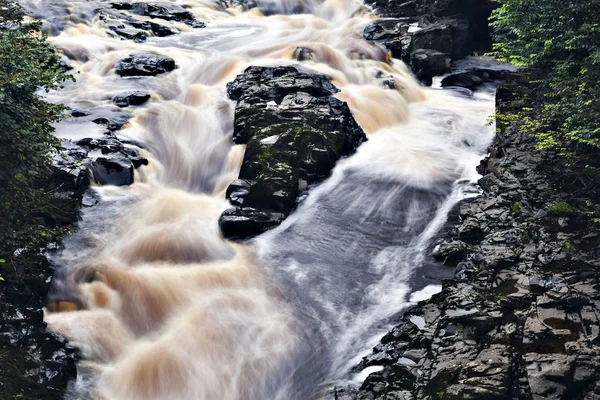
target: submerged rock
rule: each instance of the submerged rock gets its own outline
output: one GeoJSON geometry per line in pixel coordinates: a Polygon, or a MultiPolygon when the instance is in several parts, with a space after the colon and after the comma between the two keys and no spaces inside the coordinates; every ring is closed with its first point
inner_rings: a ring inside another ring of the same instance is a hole
{"type": "Polygon", "coordinates": [[[247,145],[239,179],[228,188],[227,195],[231,203],[239,209],[222,215],[221,225],[226,236],[246,237],[280,223],[294,208],[302,186],[326,178],[338,159],[353,152],[367,138],[354,119],[347,105],[333,96],[337,91],[328,78],[322,75],[300,72],[292,67],[250,67],[227,86],[230,98],[237,100],[233,139],[235,143],[247,145]],[[249,224],[255,228],[248,229],[249,224]]]}
{"type": "Polygon", "coordinates": [[[117,64],[116,69],[117,74],[123,77],[140,76],[156,76],[156,75],[172,71],[176,66],[174,60],[168,57],[163,56],[151,53],[143,53],[131,55],[123,59],[117,64]]]}

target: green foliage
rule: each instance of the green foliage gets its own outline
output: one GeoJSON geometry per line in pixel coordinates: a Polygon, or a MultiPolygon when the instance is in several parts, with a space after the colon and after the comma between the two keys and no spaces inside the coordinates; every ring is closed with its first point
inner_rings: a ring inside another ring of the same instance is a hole
{"type": "Polygon", "coordinates": [[[74,213],[71,201],[57,198],[51,174],[51,157],[59,145],[58,139],[53,136],[53,124],[59,121],[65,107],[47,103],[38,95],[39,91],[48,91],[59,88],[71,76],[63,74],[59,62],[59,57],[40,32],[41,25],[39,21],[28,22],[21,7],[12,1],[0,0],[0,259],[0,267],[4,277],[8,279],[7,273],[15,270],[11,260],[15,249],[39,251],[39,245],[59,235],[57,226],[72,221],[74,213]]]}
{"type": "Polygon", "coordinates": [[[0,0],[0,185],[3,189],[17,190],[24,186],[30,185],[47,171],[49,163],[49,157],[58,145],[58,140],[52,135],[54,123],[60,119],[64,107],[46,103],[36,92],[41,89],[47,91],[58,88],[67,79],[72,78],[62,73],[58,57],[54,50],[47,42],[45,37],[39,33],[41,22],[24,22],[24,12],[16,3],[5,0],[0,0]]]}
{"type": "Polygon", "coordinates": [[[568,2],[556,0],[498,0],[501,6],[494,11],[491,18],[491,24],[494,30],[495,42],[492,53],[497,57],[515,64],[536,68],[542,73],[538,88],[544,95],[544,104],[540,109],[543,129],[538,132],[537,138],[542,148],[560,148],[566,146],[571,153],[582,154],[595,153],[600,146],[600,41],[600,0],[583,0],[575,2],[568,2]]]}
{"type": "Polygon", "coordinates": [[[574,208],[565,201],[561,200],[555,200],[547,207],[547,211],[549,215],[560,216],[568,216],[574,214],[575,212],[574,208]]]}
{"type": "Polygon", "coordinates": [[[511,209],[512,213],[516,214],[520,214],[521,210],[521,206],[520,202],[516,201],[512,203],[511,209]]]}

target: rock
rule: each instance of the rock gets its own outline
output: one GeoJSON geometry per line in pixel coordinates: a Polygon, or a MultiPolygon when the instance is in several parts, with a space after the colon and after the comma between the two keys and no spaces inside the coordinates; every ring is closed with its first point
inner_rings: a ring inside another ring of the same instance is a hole
{"type": "Polygon", "coordinates": [[[485,82],[482,78],[478,77],[476,74],[469,72],[462,72],[458,73],[452,74],[446,77],[442,81],[442,87],[459,87],[466,88],[470,90],[474,90],[485,82]]]}
{"type": "Polygon", "coordinates": [[[438,246],[434,251],[433,255],[436,260],[445,262],[443,264],[455,266],[458,262],[464,260],[470,247],[467,244],[461,241],[453,241],[451,242],[446,242],[438,246]]]}
{"type": "Polygon", "coordinates": [[[155,54],[151,53],[144,53],[131,55],[123,59],[117,64],[116,69],[117,74],[123,77],[136,76],[156,76],[156,75],[172,71],[176,67],[173,59],[155,54]]]}
{"type": "Polygon", "coordinates": [[[410,66],[418,79],[424,82],[428,85],[431,85],[433,77],[444,74],[449,69],[446,60],[446,55],[443,53],[435,50],[423,49],[418,49],[410,55],[410,66]]]}
{"type": "Polygon", "coordinates": [[[224,212],[219,219],[219,225],[222,232],[225,237],[234,238],[242,238],[254,236],[266,231],[278,225],[284,220],[285,216],[280,213],[265,212],[247,207],[232,207],[224,212]]]}
{"type": "Polygon", "coordinates": [[[421,49],[426,49],[435,50],[446,54],[454,60],[465,55],[465,50],[468,32],[468,26],[464,21],[458,20],[450,19],[448,20],[443,20],[427,26],[413,33],[410,48],[412,53],[421,49]]]}
{"type": "Polygon", "coordinates": [[[110,185],[121,186],[133,184],[134,172],[134,168],[132,163],[129,159],[123,158],[113,158],[99,157],[92,161],[90,167],[94,180],[101,185],[110,185]]]}
{"type": "Polygon", "coordinates": [[[149,93],[140,91],[126,91],[128,92],[123,92],[115,96],[112,100],[117,106],[121,107],[134,106],[143,104],[148,101],[151,97],[149,93]]]}
{"type": "Polygon", "coordinates": [[[316,182],[328,176],[336,161],[341,157],[352,153],[366,137],[352,116],[347,105],[332,96],[337,91],[328,78],[322,75],[303,73],[292,67],[250,67],[227,86],[229,97],[237,101],[234,125],[233,142],[247,145],[239,178],[227,189],[227,196],[233,205],[243,210],[222,215],[221,224],[225,237],[244,237],[261,232],[265,228],[274,226],[286,217],[296,205],[302,182],[316,182]],[[240,227],[238,232],[235,228],[237,223],[240,227]]]}
{"type": "Polygon", "coordinates": [[[408,34],[409,24],[406,20],[398,19],[387,19],[383,20],[380,20],[373,24],[366,26],[363,33],[365,39],[382,45],[390,51],[392,57],[407,61],[410,42],[410,35],[408,34]]]}
{"type": "Polygon", "coordinates": [[[53,175],[58,187],[62,188],[62,190],[72,191],[81,195],[89,185],[88,168],[85,162],[88,152],[81,147],[74,144],[70,141],[63,141],[61,144],[61,150],[53,159],[53,175]]]}
{"type": "Polygon", "coordinates": [[[461,87],[473,90],[485,83],[494,82],[498,82],[506,79],[509,74],[517,72],[519,68],[506,63],[499,62],[489,58],[481,57],[470,57],[455,63],[453,67],[454,72],[443,79],[442,84],[443,87],[461,87]]]}
{"type": "Polygon", "coordinates": [[[95,139],[85,138],[76,143],[66,140],[62,142],[62,151],[55,157],[53,164],[54,178],[62,189],[72,191],[81,196],[89,184],[88,170],[91,171],[93,179],[98,183],[103,185],[107,184],[119,186],[133,184],[134,169],[147,164],[148,160],[140,156],[138,150],[124,146],[117,138],[95,139]]]}
{"type": "Polygon", "coordinates": [[[99,19],[103,21],[110,30],[123,39],[133,40],[137,42],[142,42],[146,40],[148,36],[156,36],[161,37],[173,35],[179,33],[179,30],[152,21],[142,20],[138,20],[122,12],[112,9],[99,9],[98,12],[99,19]]]}
{"type": "Polygon", "coordinates": [[[114,9],[121,10],[126,10],[139,15],[146,16],[151,18],[182,22],[194,28],[201,28],[205,27],[205,24],[196,20],[191,12],[183,7],[172,3],[168,3],[122,2],[112,2],[111,4],[114,9]]]}
{"type": "Polygon", "coordinates": [[[119,28],[113,29],[113,31],[119,36],[125,39],[133,40],[137,42],[142,42],[146,40],[147,39],[147,35],[144,31],[137,29],[119,28]]]}

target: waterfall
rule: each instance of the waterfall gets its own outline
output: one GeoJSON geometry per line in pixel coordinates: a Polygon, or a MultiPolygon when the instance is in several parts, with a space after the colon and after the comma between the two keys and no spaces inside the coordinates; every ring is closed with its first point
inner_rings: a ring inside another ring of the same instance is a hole
{"type": "MultiPolygon", "coordinates": [[[[42,20],[50,41],[77,72],[75,82],[47,95],[49,101],[62,103],[76,110],[116,111],[110,100],[124,91],[142,91],[151,97],[143,106],[129,107],[127,124],[115,134],[128,146],[140,152],[149,162],[137,168],[131,186],[94,185],[91,189],[98,205],[84,209],[78,231],[64,241],[64,249],[53,261],[58,267],[44,312],[50,330],[65,336],[81,353],[80,374],[71,391],[72,398],[113,399],[305,399],[321,397],[330,384],[353,379],[352,366],[371,349],[407,306],[434,293],[446,271],[429,261],[428,252],[452,205],[476,192],[474,168],[485,153],[494,129],[485,124],[493,109],[493,93],[483,91],[468,99],[447,90],[423,88],[400,60],[390,60],[382,48],[362,38],[363,29],[376,15],[358,0],[260,0],[254,8],[235,1],[185,0],[163,3],[168,6],[184,7],[205,28],[184,19],[159,19],[132,11],[133,2],[26,0],[20,2],[42,20]],[[335,96],[346,103],[369,139],[353,155],[339,161],[328,179],[313,187],[282,226],[243,243],[224,240],[217,221],[229,204],[224,191],[238,175],[246,147],[232,142],[235,103],[227,97],[226,84],[250,66],[294,66],[303,71],[324,74],[340,91],[335,96]],[[123,78],[114,69],[121,59],[137,53],[153,53],[174,60],[176,68],[167,73],[139,78],[123,78]],[[111,19],[116,9],[138,24],[151,21],[178,34],[126,41],[113,33],[120,29],[111,19]],[[393,90],[380,84],[382,74],[395,82],[393,90]],[[298,48],[310,49],[308,58],[298,62],[298,48]]],[[[69,120],[57,126],[58,137],[75,140],[102,134],[94,123],[69,120]]]]}

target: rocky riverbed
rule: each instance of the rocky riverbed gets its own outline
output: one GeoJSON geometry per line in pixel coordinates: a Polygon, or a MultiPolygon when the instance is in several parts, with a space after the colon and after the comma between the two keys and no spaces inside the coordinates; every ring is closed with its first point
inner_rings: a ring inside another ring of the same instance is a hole
{"type": "MultiPolygon", "coordinates": [[[[480,165],[482,196],[462,204],[453,212],[447,234],[430,255],[456,273],[454,279],[444,281],[442,292],[406,311],[401,321],[355,369],[375,368],[360,388],[336,388],[332,396],[337,399],[593,399],[600,396],[598,356],[600,351],[599,295],[598,278],[600,236],[598,227],[585,214],[586,200],[594,200],[595,192],[582,190],[577,170],[570,169],[553,153],[537,151],[530,136],[503,125],[487,159],[480,165]]],[[[279,224],[295,207],[308,185],[326,179],[337,160],[353,153],[366,138],[345,104],[334,97],[337,90],[326,76],[291,67],[251,67],[228,85],[228,97],[236,103],[233,142],[247,146],[239,177],[226,192],[232,207],[221,216],[220,225],[225,236],[238,238],[256,235],[279,224]]],[[[467,97],[482,84],[506,78],[510,70],[493,63],[484,66],[460,59],[489,47],[489,31],[486,20],[493,5],[488,2],[449,0],[383,1],[373,3],[381,18],[364,28],[364,37],[405,62],[424,84],[431,84],[434,77],[445,74],[440,86],[455,88],[467,97]]],[[[0,398],[60,398],[75,374],[76,354],[61,337],[46,332],[41,312],[52,273],[43,252],[58,249],[57,243],[42,251],[11,249],[2,268],[0,287],[3,314],[0,325],[0,398]]],[[[85,193],[91,180],[103,185],[127,186],[133,183],[135,170],[149,162],[142,154],[143,145],[118,137],[117,133],[127,122],[132,109],[152,101],[148,90],[128,90],[106,99],[109,104],[71,110],[71,125],[97,127],[99,136],[63,140],[63,152],[54,161],[56,197],[67,202],[67,217],[40,216],[40,225],[57,225],[66,232],[75,218],[73,201],[94,207],[94,197],[85,193]]],[[[178,35],[181,31],[166,25],[164,21],[178,21],[193,29],[206,27],[186,9],[170,4],[112,2],[94,11],[115,38],[141,43],[151,38],[178,35]]],[[[132,53],[118,60],[113,69],[120,79],[153,79],[178,68],[173,59],[152,53],[132,53]]],[[[521,111],[525,88],[516,77],[499,89],[498,110],[521,111]]],[[[297,48],[294,54],[298,62],[311,59],[310,49],[297,48]]],[[[396,87],[381,76],[381,86],[396,87]]]]}

